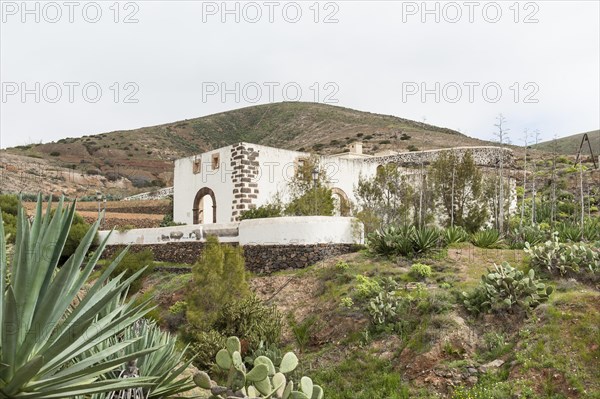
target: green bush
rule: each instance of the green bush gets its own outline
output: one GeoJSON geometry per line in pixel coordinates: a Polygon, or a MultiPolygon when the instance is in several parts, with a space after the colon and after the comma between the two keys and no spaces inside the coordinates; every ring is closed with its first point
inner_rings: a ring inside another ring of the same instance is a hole
{"type": "Polygon", "coordinates": [[[420,280],[422,280],[426,278],[431,277],[432,273],[432,270],[430,266],[424,264],[418,263],[411,265],[410,273],[415,277],[420,280]]]}
{"type": "Polygon", "coordinates": [[[516,307],[526,310],[534,308],[548,299],[553,290],[552,287],[544,285],[540,280],[535,278],[535,273],[533,269],[530,269],[528,275],[514,268],[505,262],[498,266],[494,264],[494,270],[488,270],[487,274],[483,275],[478,287],[470,293],[463,292],[464,304],[468,310],[474,313],[483,313],[493,311],[511,311],[516,307]]]}
{"type": "MultiPolygon", "coordinates": [[[[136,273],[143,268],[147,267],[140,277],[131,283],[129,293],[127,294],[132,295],[136,293],[140,290],[142,284],[143,278],[151,274],[154,268],[154,255],[150,249],[146,249],[142,251],[136,252],[128,251],[121,260],[116,268],[112,272],[110,276],[114,278],[123,272],[125,272],[124,278],[128,278],[136,273]]],[[[115,254],[112,259],[114,261],[119,255],[115,254]]]]}
{"type": "Polygon", "coordinates": [[[187,310],[187,318],[192,328],[207,331],[217,320],[219,313],[225,305],[231,302],[241,300],[250,294],[246,277],[242,248],[228,245],[221,245],[216,237],[208,236],[202,254],[192,269],[192,278],[187,288],[186,301],[188,305],[187,310]]]}
{"type": "Polygon", "coordinates": [[[193,363],[198,369],[209,370],[214,366],[214,360],[217,353],[224,345],[226,338],[216,330],[210,330],[206,331],[196,331],[191,341],[188,353],[194,356],[193,363]]]}
{"type": "Polygon", "coordinates": [[[488,230],[478,231],[472,235],[471,242],[476,246],[482,248],[497,248],[501,242],[500,234],[498,230],[494,229],[490,229],[488,230]]]}
{"type": "Polygon", "coordinates": [[[356,293],[356,297],[360,300],[366,300],[375,296],[382,292],[382,288],[377,280],[360,274],[355,276],[357,283],[355,289],[356,293]]]}
{"type": "Polygon", "coordinates": [[[316,331],[316,327],[318,319],[315,315],[310,315],[305,318],[301,321],[296,321],[294,317],[290,315],[289,319],[290,325],[291,330],[297,345],[300,353],[304,352],[306,348],[310,343],[316,331]]]}
{"type": "Polygon", "coordinates": [[[233,301],[225,304],[222,308],[212,328],[218,331],[225,336],[235,335],[244,341],[247,345],[248,350],[252,351],[258,348],[261,343],[272,344],[278,344],[280,339],[282,327],[282,316],[274,305],[267,305],[254,295],[251,295],[238,301],[233,301]]]}
{"type": "Polygon", "coordinates": [[[0,208],[2,212],[10,215],[17,216],[18,211],[19,203],[18,197],[16,195],[2,194],[0,196],[0,208]]]}
{"type": "Polygon", "coordinates": [[[283,212],[282,207],[278,204],[268,204],[252,209],[246,210],[241,213],[240,220],[254,219],[267,218],[278,217],[282,216],[283,212]]]}

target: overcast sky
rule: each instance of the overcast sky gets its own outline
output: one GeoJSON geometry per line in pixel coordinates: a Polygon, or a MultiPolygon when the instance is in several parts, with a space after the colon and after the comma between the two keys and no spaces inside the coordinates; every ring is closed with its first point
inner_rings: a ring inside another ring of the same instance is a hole
{"type": "Polygon", "coordinates": [[[383,114],[389,114],[451,128],[475,137],[491,140],[496,114],[503,113],[507,119],[513,144],[522,144],[523,129],[539,130],[543,140],[600,128],[600,1],[442,2],[371,1],[297,2],[203,2],[199,1],[61,2],[26,2],[1,1],[0,80],[2,84],[0,147],[6,147],[172,122],[252,105],[287,100],[315,101],[383,114]]]}

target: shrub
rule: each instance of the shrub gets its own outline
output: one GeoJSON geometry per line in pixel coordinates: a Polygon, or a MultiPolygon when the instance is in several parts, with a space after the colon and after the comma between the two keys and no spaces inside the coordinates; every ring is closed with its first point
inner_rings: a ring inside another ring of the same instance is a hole
{"type": "Polygon", "coordinates": [[[365,300],[373,297],[379,294],[382,290],[382,289],[378,281],[372,278],[359,274],[355,276],[357,283],[355,289],[357,294],[357,298],[365,300]]]}
{"type": "Polygon", "coordinates": [[[193,363],[197,368],[207,370],[214,366],[214,359],[218,351],[222,348],[225,343],[226,338],[216,330],[209,330],[207,331],[197,331],[194,335],[193,340],[190,344],[189,353],[194,356],[193,363]]]}
{"type": "Polygon", "coordinates": [[[485,230],[474,233],[470,241],[476,246],[482,248],[497,248],[501,242],[500,233],[495,229],[488,229],[490,230],[485,230]]]}
{"type": "Polygon", "coordinates": [[[283,210],[281,206],[277,204],[268,204],[252,209],[246,210],[241,213],[240,220],[254,219],[265,218],[279,217],[283,215],[283,210]]]}
{"type": "Polygon", "coordinates": [[[52,151],[51,153],[50,151],[50,156],[56,157],[60,156],[60,152],[56,151],[52,151]]]}
{"type": "Polygon", "coordinates": [[[354,302],[351,297],[345,297],[341,299],[341,304],[342,306],[347,308],[351,308],[354,306],[354,302]]]}
{"type": "Polygon", "coordinates": [[[192,328],[204,330],[208,330],[216,322],[220,310],[227,304],[235,300],[241,300],[249,294],[249,290],[244,265],[243,253],[241,248],[228,245],[221,245],[216,237],[208,236],[201,256],[192,269],[192,278],[187,288],[186,300],[188,305],[187,318],[192,328]]]}
{"type": "Polygon", "coordinates": [[[225,304],[222,308],[212,328],[218,331],[225,336],[235,335],[245,341],[249,350],[256,350],[262,342],[269,344],[277,344],[280,339],[282,327],[282,317],[275,305],[266,305],[259,298],[254,295],[250,296],[238,301],[233,301],[225,304]]]}
{"type": "Polygon", "coordinates": [[[419,151],[419,148],[414,145],[409,145],[407,148],[408,151],[413,152],[419,151]]]}
{"type": "MultiPolygon", "coordinates": [[[[128,251],[121,260],[116,268],[112,272],[110,276],[114,278],[123,272],[125,272],[125,278],[128,278],[142,269],[146,267],[146,269],[138,279],[131,283],[129,293],[131,295],[139,291],[142,285],[142,278],[153,272],[154,264],[154,255],[150,249],[146,249],[139,252],[134,252],[128,251]]],[[[113,261],[118,258],[119,254],[115,254],[112,259],[113,261]]]]}
{"type": "Polygon", "coordinates": [[[335,266],[336,268],[337,269],[341,271],[347,271],[349,268],[349,264],[346,262],[342,260],[341,260],[337,262],[335,266]]]}
{"type": "Polygon", "coordinates": [[[311,341],[315,332],[318,319],[315,315],[310,315],[300,322],[296,321],[294,317],[290,315],[289,322],[290,320],[290,327],[295,340],[301,354],[303,352],[311,341]]]}
{"type": "Polygon", "coordinates": [[[419,263],[418,263],[411,265],[410,273],[418,279],[422,280],[426,278],[431,277],[432,273],[431,267],[427,265],[419,263]]]}
{"type": "Polygon", "coordinates": [[[541,303],[547,300],[553,289],[549,285],[548,287],[535,277],[534,269],[530,269],[528,275],[514,268],[505,262],[499,266],[494,263],[494,270],[488,270],[487,274],[483,276],[477,288],[469,294],[463,292],[464,304],[468,310],[474,313],[481,313],[493,311],[511,311],[516,307],[526,310],[537,307],[541,303]]]}

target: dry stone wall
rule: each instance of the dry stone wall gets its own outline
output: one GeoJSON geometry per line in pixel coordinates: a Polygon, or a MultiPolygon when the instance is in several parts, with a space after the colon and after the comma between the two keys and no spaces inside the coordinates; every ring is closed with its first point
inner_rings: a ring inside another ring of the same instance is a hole
{"type": "Polygon", "coordinates": [[[433,163],[442,152],[452,152],[461,158],[468,150],[472,154],[475,164],[482,166],[493,167],[502,159],[506,165],[512,164],[513,158],[513,154],[512,150],[506,148],[491,146],[482,146],[478,147],[458,147],[454,148],[433,150],[403,153],[379,157],[367,158],[363,162],[385,165],[383,164],[394,163],[401,165],[418,165],[422,163],[433,163]]]}
{"type": "MultiPolygon", "coordinates": [[[[244,246],[244,253],[246,269],[259,274],[267,274],[282,270],[301,269],[328,258],[356,251],[357,247],[355,244],[315,244],[313,245],[262,245],[244,246]]],[[[146,249],[152,250],[155,261],[169,262],[181,264],[194,264],[201,255],[204,247],[204,242],[174,242],[165,244],[131,245],[129,251],[134,252],[139,252],[146,249]]],[[[102,256],[106,259],[111,257],[125,248],[124,245],[107,246],[102,256]]],[[[185,268],[165,268],[159,269],[176,273],[183,273],[185,268]]]]}

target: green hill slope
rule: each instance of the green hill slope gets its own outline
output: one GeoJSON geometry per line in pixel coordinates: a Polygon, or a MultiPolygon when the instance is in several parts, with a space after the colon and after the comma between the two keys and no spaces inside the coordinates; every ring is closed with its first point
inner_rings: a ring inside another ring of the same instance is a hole
{"type": "Polygon", "coordinates": [[[290,149],[312,151],[325,154],[343,152],[349,143],[358,140],[363,140],[365,152],[370,153],[392,148],[399,151],[420,150],[466,145],[482,145],[483,141],[468,137],[452,130],[396,117],[363,112],[341,107],[315,103],[293,103],[264,104],[192,119],[127,131],[119,131],[78,138],[67,138],[51,143],[17,147],[8,149],[10,153],[49,160],[57,165],[89,174],[100,174],[112,179],[117,175],[127,177],[138,187],[155,184],[168,184],[172,174],[172,160],[242,141],[290,149]]]}
{"type": "MultiPolygon", "coordinates": [[[[576,155],[582,140],[584,133],[581,133],[557,139],[556,142],[552,140],[533,145],[532,148],[548,152],[554,152],[555,145],[557,153],[567,155],[576,155]]],[[[589,139],[595,156],[598,156],[600,152],[600,130],[587,132],[587,134],[589,139]]],[[[589,155],[589,149],[586,143],[583,149],[583,154],[589,155]]]]}

